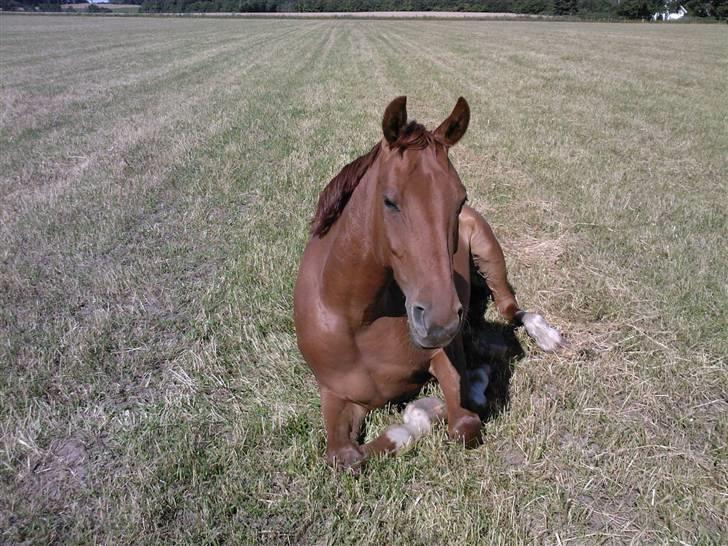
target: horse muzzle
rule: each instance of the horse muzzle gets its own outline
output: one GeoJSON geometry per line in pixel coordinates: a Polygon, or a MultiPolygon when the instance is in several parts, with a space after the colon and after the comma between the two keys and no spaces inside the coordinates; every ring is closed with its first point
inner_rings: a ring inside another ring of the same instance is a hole
{"type": "Polygon", "coordinates": [[[414,304],[408,307],[408,317],[411,335],[414,341],[418,346],[428,349],[444,347],[448,345],[457,334],[462,324],[463,310],[459,304],[447,321],[437,320],[434,313],[424,305],[420,304],[414,304]]]}

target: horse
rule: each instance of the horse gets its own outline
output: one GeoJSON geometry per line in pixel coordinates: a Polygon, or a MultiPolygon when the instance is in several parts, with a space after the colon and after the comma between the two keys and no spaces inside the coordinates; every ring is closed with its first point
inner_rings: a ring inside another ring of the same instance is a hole
{"type": "Polygon", "coordinates": [[[470,122],[470,107],[461,96],[450,115],[432,132],[415,121],[407,121],[406,96],[394,99],[385,110],[382,122],[383,137],[369,152],[346,165],[321,191],[310,228],[310,237],[301,258],[294,293],[294,318],[298,347],[318,383],[323,420],[327,436],[326,461],[335,468],[356,469],[370,456],[396,452],[429,430],[434,421],[447,420],[449,437],[470,447],[481,440],[481,419],[474,407],[488,384],[485,369],[466,360],[462,327],[471,301],[471,267],[484,278],[500,315],[515,326],[522,325],[542,350],[554,351],[564,343],[562,337],[540,314],[521,310],[509,285],[503,252],[488,222],[467,203],[467,192],[447,154],[463,136],[470,122]],[[404,425],[391,426],[369,443],[359,444],[362,423],[368,412],[392,402],[410,401],[433,376],[441,387],[445,403],[435,398],[420,399],[405,408],[404,425]]]}

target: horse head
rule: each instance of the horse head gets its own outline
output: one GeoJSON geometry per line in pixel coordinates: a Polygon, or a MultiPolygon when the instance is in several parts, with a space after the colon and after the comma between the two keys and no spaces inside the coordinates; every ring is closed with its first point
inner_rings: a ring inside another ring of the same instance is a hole
{"type": "Polygon", "coordinates": [[[463,318],[463,310],[455,287],[453,275],[453,256],[458,246],[459,213],[466,201],[466,191],[448,156],[448,149],[458,142],[467,130],[470,115],[468,103],[461,96],[449,117],[432,133],[416,122],[407,122],[406,97],[399,97],[390,103],[384,114],[382,124],[384,137],[380,147],[375,178],[376,188],[373,214],[381,243],[381,259],[392,271],[395,279],[405,296],[405,305],[412,339],[421,347],[430,348],[446,346],[458,332],[463,318]]]}

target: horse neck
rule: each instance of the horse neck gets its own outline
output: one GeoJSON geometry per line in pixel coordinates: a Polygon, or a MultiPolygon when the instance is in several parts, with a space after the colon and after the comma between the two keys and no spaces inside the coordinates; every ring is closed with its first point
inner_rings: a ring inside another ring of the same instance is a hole
{"type": "Polygon", "coordinates": [[[353,322],[365,322],[367,312],[378,299],[391,280],[391,270],[384,262],[382,250],[384,242],[379,234],[375,203],[376,195],[375,178],[371,172],[377,170],[374,164],[352,195],[341,216],[333,226],[329,235],[332,241],[323,270],[323,276],[327,300],[346,312],[353,322]]]}

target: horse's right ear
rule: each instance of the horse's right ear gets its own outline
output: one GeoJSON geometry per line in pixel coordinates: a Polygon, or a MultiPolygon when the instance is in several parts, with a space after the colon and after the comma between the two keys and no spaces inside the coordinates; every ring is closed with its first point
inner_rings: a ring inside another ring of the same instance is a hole
{"type": "Polygon", "coordinates": [[[406,96],[401,96],[396,98],[390,103],[386,109],[383,117],[382,126],[384,136],[389,144],[394,143],[397,139],[401,130],[407,124],[406,100],[406,96]]]}

